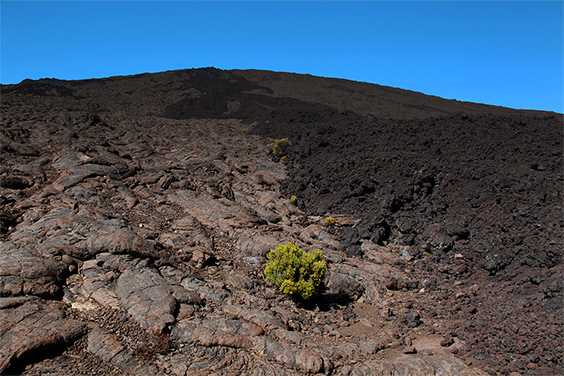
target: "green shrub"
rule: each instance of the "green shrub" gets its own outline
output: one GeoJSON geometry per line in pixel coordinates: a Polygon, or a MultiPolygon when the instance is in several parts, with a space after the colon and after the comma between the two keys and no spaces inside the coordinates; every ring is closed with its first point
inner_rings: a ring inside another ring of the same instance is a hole
{"type": "Polygon", "coordinates": [[[317,250],[307,253],[297,247],[295,243],[290,242],[286,244],[277,246],[275,250],[271,250],[266,257],[271,261],[266,266],[264,273],[267,281],[275,285],[278,290],[299,300],[307,301],[318,294],[326,269],[326,265],[321,251],[317,250]]]}
{"type": "Polygon", "coordinates": [[[296,195],[292,195],[290,199],[291,204],[296,205],[297,203],[297,199],[298,199],[296,195]]]}
{"type": "Polygon", "coordinates": [[[287,154],[288,148],[292,145],[289,139],[287,138],[283,138],[278,140],[274,141],[273,146],[273,153],[275,157],[281,158],[287,154]]]}
{"type": "Polygon", "coordinates": [[[335,224],[335,221],[333,217],[330,216],[325,218],[325,223],[327,226],[331,226],[335,224]]]}

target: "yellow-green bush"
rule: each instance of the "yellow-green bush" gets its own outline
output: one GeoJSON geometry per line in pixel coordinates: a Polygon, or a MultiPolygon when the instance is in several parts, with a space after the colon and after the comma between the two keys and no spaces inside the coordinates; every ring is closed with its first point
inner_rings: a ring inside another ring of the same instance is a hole
{"type": "Polygon", "coordinates": [[[283,138],[278,140],[274,141],[273,146],[273,153],[275,157],[281,158],[287,154],[288,148],[292,145],[290,140],[287,138],[283,138]]]}
{"type": "Polygon", "coordinates": [[[335,224],[335,221],[333,217],[330,216],[325,218],[325,223],[327,226],[331,226],[335,224]]]}
{"type": "Polygon", "coordinates": [[[306,301],[318,295],[326,269],[326,265],[323,259],[322,251],[317,250],[306,253],[293,242],[290,242],[284,245],[280,245],[268,253],[267,257],[270,261],[266,266],[264,273],[267,281],[275,285],[278,290],[295,298],[306,301]]]}
{"type": "Polygon", "coordinates": [[[297,203],[297,199],[298,199],[296,195],[292,195],[290,199],[291,204],[296,205],[297,203]]]}

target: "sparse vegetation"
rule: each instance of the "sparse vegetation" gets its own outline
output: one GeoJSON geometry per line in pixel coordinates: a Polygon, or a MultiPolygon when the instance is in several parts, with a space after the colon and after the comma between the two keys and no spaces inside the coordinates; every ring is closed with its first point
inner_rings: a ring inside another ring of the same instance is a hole
{"type": "Polygon", "coordinates": [[[287,138],[277,139],[272,145],[273,145],[273,155],[278,158],[280,159],[286,155],[289,147],[292,145],[290,140],[287,138]]]}
{"type": "Polygon", "coordinates": [[[280,245],[268,253],[267,257],[270,261],[266,266],[264,273],[267,281],[275,285],[278,290],[299,300],[306,301],[318,295],[319,291],[326,269],[326,265],[323,259],[322,251],[317,250],[306,253],[293,242],[290,242],[284,245],[280,245]]]}
{"type": "Polygon", "coordinates": [[[290,199],[291,204],[296,205],[297,203],[297,199],[298,199],[296,195],[292,195],[290,199]]]}
{"type": "Polygon", "coordinates": [[[325,225],[329,226],[333,226],[335,223],[335,221],[333,217],[329,216],[330,217],[326,217],[324,223],[325,221],[325,225]]]}

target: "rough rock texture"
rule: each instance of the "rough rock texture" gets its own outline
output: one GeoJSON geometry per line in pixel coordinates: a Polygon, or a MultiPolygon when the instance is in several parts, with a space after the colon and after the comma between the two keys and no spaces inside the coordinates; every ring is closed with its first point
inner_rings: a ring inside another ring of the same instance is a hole
{"type": "Polygon", "coordinates": [[[117,296],[121,304],[129,313],[133,318],[143,326],[154,331],[162,332],[166,326],[174,323],[175,319],[174,314],[177,310],[180,303],[194,303],[199,300],[199,296],[192,294],[181,286],[169,284],[157,271],[148,268],[144,268],[140,271],[136,270],[128,270],[121,274],[117,281],[117,296]]]}
{"type": "Polygon", "coordinates": [[[374,85],[271,72],[200,69],[85,81],[27,80],[17,85],[2,86],[0,156],[0,372],[25,374],[154,375],[292,375],[315,373],[342,375],[475,375],[496,374],[549,375],[563,373],[562,306],[562,115],[543,112],[523,111],[446,100],[374,85]],[[329,266],[321,296],[309,305],[298,304],[269,287],[263,275],[267,252],[278,244],[293,241],[306,250],[321,249],[329,266]],[[293,142],[284,162],[272,157],[272,141],[286,136],[293,142]],[[326,224],[326,216],[333,216],[335,224],[326,224]]]}
{"type": "Polygon", "coordinates": [[[8,369],[17,367],[19,362],[34,358],[34,356],[40,357],[43,351],[67,345],[75,340],[86,332],[86,325],[78,321],[65,318],[64,310],[59,302],[50,302],[31,297],[11,297],[7,298],[0,298],[0,350],[0,373],[11,373],[8,369]]]}
{"type": "Polygon", "coordinates": [[[0,296],[9,296],[32,295],[48,298],[60,298],[62,295],[62,285],[67,273],[65,264],[56,260],[51,260],[34,253],[29,247],[17,249],[11,243],[1,243],[0,244],[0,296]]]}
{"type": "Polygon", "coordinates": [[[128,352],[125,346],[120,342],[116,336],[108,333],[98,327],[94,327],[88,334],[87,347],[87,351],[99,357],[104,361],[117,367],[127,374],[132,375],[146,375],[150,376],[159,374],[157,367],[149,364],[144,364],[144,362],[128,352]]]}

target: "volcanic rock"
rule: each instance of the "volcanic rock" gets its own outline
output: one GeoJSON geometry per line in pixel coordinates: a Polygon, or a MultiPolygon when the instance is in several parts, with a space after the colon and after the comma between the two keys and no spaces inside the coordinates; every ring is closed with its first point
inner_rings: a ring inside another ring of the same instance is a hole
{"type": "Polygon", "coordinates": [[[265,71],[226,71],[208,68],[79,81],[45,79],[2,86],[0,141],[0,323],[0,372],[31,374],[174,374],[179,376],[217,374],[290,375],[308,373],[354,374],[481,375],[488,373],[555,374],[563,373],[562,341],[563,284],[562,241],[562,114],[526,111],[439,99],[408,91],[355,82],[265,71]],[[306,251],[321,249],[328,267],[322,291],[312,302],[295,301],[273,289],[263,276],[268,251],[291,240],[306,251]],[[272,142],[285,137],[292,142],[283,161],[272,156],[272,142]]]}

